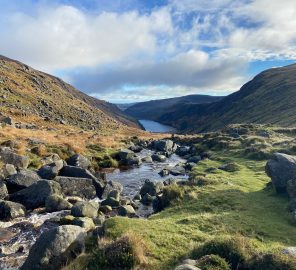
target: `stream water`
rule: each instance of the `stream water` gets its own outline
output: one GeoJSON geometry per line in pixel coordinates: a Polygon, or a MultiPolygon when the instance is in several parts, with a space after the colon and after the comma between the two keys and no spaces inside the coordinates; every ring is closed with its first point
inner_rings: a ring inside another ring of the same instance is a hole
{"type": "MultiPolygon", "coordinates": [[[[31,247],[42,232],[59,225],[53,221],[55,218],[64,216],[70,213],[69,211],[60,211],[62,212],[46,213],[33,213],[23,218],[19,218],[15,219],[10,222],[0,222],[0,270],[17,270],[25,260],[31,247]]],[[[107,173],[106,177],[108,181],[113,181],[120,182],[123,186],[123,195],[132,198],[138,193],[145,180],[148,179],[155,181],[163,181],[168,178],[183,179],[188,177],[186,176],[171,176],[162,177],[158,174],[162,168],[169,167],[173,167],[179,163],[185,162],[185,160],[174,154],[164,162],[160,163],[147,163],[127,169],[118,169],[111,172],[107,173]]],[[[141,205],[140,206],[136,213],[141,217],[146,217],[152,213],[152,207],[141,205]]],[[[136,154],[140,157],[150,156],[153,152],[145,149],[140,153],[136,154]]]]}

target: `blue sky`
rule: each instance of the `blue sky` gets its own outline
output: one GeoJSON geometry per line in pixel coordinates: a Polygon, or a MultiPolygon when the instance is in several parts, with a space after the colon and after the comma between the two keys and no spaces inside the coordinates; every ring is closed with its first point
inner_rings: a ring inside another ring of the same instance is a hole
{"type": "Polygon", "coordinates": [[[257,73],[266,69],[294,63],[296,59],[296,4],[295,0],[175,0],[64,0],[0,0],[0,54],[25,62],[35,68],[58,76],[90,95],[113,102],[130,102],[178,96],[190,94],[202,94],[225,95],[237,90],[257,73]]]}

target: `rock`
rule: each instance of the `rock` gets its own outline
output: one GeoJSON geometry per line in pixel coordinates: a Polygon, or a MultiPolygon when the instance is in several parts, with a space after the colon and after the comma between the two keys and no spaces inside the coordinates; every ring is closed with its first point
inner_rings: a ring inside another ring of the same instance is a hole
{"type": "Polygon", "coordinates": [[[157,154],[153,154],[151,157],[153,161],[160,162],[164,162],[166,160],[166,156],[165,155],[157,154]]]}
{"type": "Polygon", "coordinates": [[[133,207],[130,205],[125,205],[127,206],[123,206],[119,207],[118,212],[119,215],[122,216],[131,216],[135,215],[135,211],[133,207]]]}
{"type": "Polygon", "coordinates": [[[197,267],[190,264],[183,264],[175,268],[175,270],[201,270],[201,269],[197,267]]]}
{"type": "Polygon", "coordinates": [[[101,197],[105,188],[106,184],[103,179],[99,179],[94,176],[89,170],[78,167],[70,166],[66,165],[68,166],[64,166],[62,170],[60,172],[60,176],[64,176],[78,178],[85,178],[92,179],[93,181],[93,185],[95,186],[97,195],[99,197],[101,197]]]}
{"type": "Polygon", "coordinates": [[[64,164],[63,160],[59,160],[50,164],[42,166],[38,171],[38,175],[43,179],[53,180],[59,173],[62,168],[63,168],[64,164]]]}
{"type": "Polygon", "coordinates": [[[99,204],[97,202],[91,201],[89,202],[77,202],[71,209],[71,215],[73,215],[75,217],[86,217],[93,218],[97,217],[99,208],[99,204]]]}
{"type": "Polygon", "coordinates": [[[108,198],[113,198],[117,200],[118,202],[120,199],[120,192],[117,190],[113,190],[109,192],[111,193],[108,194],[108,198]]]}
{"type": "Polygon", "coordinates": [[[136,156],[128,158],[127,158],[124,163],[126,163],[123,165],[131,165],[129,166],[133,165],[137,165],[138,166],[142,164],[141,158],[136,156]]]}
{"type": "Polygon", "coordinates": [[[134,152],[128,149],[124,149],[120,151],[117,154],[117,158],[120,160],[125,160],[130,158],[134,156],[134,152]]]}
{"type": "Polygon", "coordinates": [[[229,163],[221,165],[219,168],[221,170],[223,170],[229,172],[235,172],[240,170],[240,168],[238,164],[233,162],[234,163],[229,163]]]}
{"type": "Polygon", "coordinates": [[[105,187],[104,190],[103,195],[102,193],[102,198],[107,198],[110,192],[114,190],[117,190],[119,193],[120,195],[123,190],[123,185],[118,182],[113,181],[109,181],[105,187]]]}
{"type": "Polygon", "coordinates": [[[6,185],[3,181],[0,180],[0,200],[2,200],[8,197],[8,191],[6,185]]]}
{"type": "Polygon", "coordinates": [[[15,167],[13,166],[15,165],[10,164],[6,164],[4,165],[2,170],[3,170],[4,177],[6,178],[12,175],[17,174],[17,171],[15,167]]]}
{"type": "Polygon", "coordinates": [[[101,202],[101,205],[104,206],[109,206],[113,208],[116,208],[120,206],[120,202],[114,198],[112,197],[110,197],[106,199],[101,202]]]}
{"type": "Polygon", "coordinates": [[[141,203],[145,205],[149,205],[152,204],[156,197],[157,196],[152,196],[148,193],[147,193],[142,197],[141,202],[141,203]]]}
{"type": "Polygon", "coordinates": [[[82,155],[78,154],[76,154],[72,156],[67,160],[67,164],[73,166],[80,167],[85,169],[89,169],[87,168],[91,167],[91,162],[87,158],[82,155]]]}
{"type": "Polygon", "coordinates": [[[197,162],[201,161],[201,157],[199,156],[194,156],[190,157],[187,161],[188,163],[192,162],[193,163],[199,163],[197,162]]]}
{"type": "Polygon", "coordinates": [[[0,122],[7,125],[14,126],[15,124],[12,118],[10,117],[1,117],[0,122]]]}
{"type": "Polygon", "coordinates": [[[148,156],[141,159],[141,161],[145,163],[152,163],[153,161],[151,156],[148,156]]]}
{"type": "Polygon", "coordinates": [[[107,214],[111,212],[112,212],[112,207],[108,205],[102,205],[99,209],[102,213],[107,214]]]}
{"type": "Polygon", "coordinates": [[[7,187],[9,191],[9,193],[13,193],[28,187],[40,180],[40,178],[38,174],[34,171],[33,171],[26,169],[21,169],[20,171],[13,175],[9,176],[6,182],[7,182],[7,187]]]}
{"type": "Polygon", "coordinates": [[[87,232],[94,229],[95,227],[95,225],[92,218],[86,217],[76,217],[72,222],[73,225],[79,226],[85,229],[87,232]]]}
{"type": "Polygon", "coordinates": [[[140,201],[142,198],[143,197],[139,194],[138,194],[134,196],[133,200],[136,201],[140,201]]]}
{"type": "Polygon", "coordinates": [[[180,147],[178,147],[176,151],[176,154],[180,156],[184,156],[188,154],[189,154],[190,149],[188,148],[190,147],[182,146],[180,147]]]}
{"type": "Polygon", "coordinates": [[[174,152],[174,142],[170,140],[159,140],[154,142],[154,148],[159,151],[166,152],[170,154],[174,152]]]}
{"type": "Polygon", "coordinates": [[[92,179],[85,178],[81,178],[69,177],[57,176],[54,180],[58,182],[61,186],[62,192],[65,196],[78,196],[84,199],[90,200],[96,197],[96,189],[92,179]]]}
{"type": "Polygon", "coordinates": [[[68,263],[77,256],[84,251],[84,240],[86,236],[84,229],[77,226],[69,225],[64,225],[46,231],[42,233],[30,250],[29,255],[23,266],[21,266],[20,270],[54,270],[61,269],[68,263]]]}
{"type": "Polygon", "coordinates": [[[60,225],[72,225],[72,223],[75,218],[75,217],[71,215],[67,215],[63,217],[60,219],[60,225]]]}
{"type": "Polygon", "coordinates": [[[134,152],[135,153],[140,153],[143,149],[143,147],[136,145],[132,145],[134,146],[130,146],[129,149],[130,150],[134,152]]]}
{"type": "MultiPolygon", "coordinates": [[[[61,159],[58,154],[52,154],[50,155],[45,157],[41,159],[41,163],[44,165],[48,165],[57,161],[61,160],[61,159]]],[[[65,162],[66,161],[63,161],[64,165],[66,165],[65,162]]]]}
{"type": "Polygon", "coordinates": [[[168,176],[170,173],[169,169],[165,168],[161,170],[158,174],[163,177],[168,176]]]}
{"type": "Polygon", "coordinates": [[[23,168],[27,168],[29,164],[29,158],[26,156],[19,155],[14,153],[11,149],[7,147],[4,147],[0,149],[0,157],[3,163],[15,165],[14,166],[19,169],[23,168]]]}
{"type": "Polygon", "coordinates": [[[271,178],[273,185],[278,193],[282,193],[287,191],[287,182],[290,180],[294,179],[296,174],[296,156],[293,156],[285,154],[279,153],[275,153],[272,159],[268,161],[265,168],[267,175],[271,178]]]}
{"type": "Polygon", "coordinates": [[[194,266],[198,265],[197,264],[197,261],[195,260],[190,259],[187,259],[183,260],[182,264],[188,264],[194,266]]]}
{"type": "Polygon", "coordinates": [[[191,163],[186,163],[185,168],[185,169],[191,171],[196,165],[197,167],[196,163],[189,162],[191,163]]]}
{"type": "Polygon", "coordinates": [[[153,182],[148,179],[147,179],[142,187],[140,191],[140,195],[143,197],[144,195],[148,194],[152,196],[155,196],[160,193],[163,189],[163,183],[159,182],[153,182]]]}
{"type": "Polygon", "coordinates": [[[186,173],[185,168],[180,166],[177,166],[173,168],[169,168],[171,169],[169,170],[170,174],[175,175],[173,176],[185,175],[186,173]]]}
{"type": "Polygon", "coordinates": [[[167,180],[163,181],[164,186],[169,186],[170,185],[177,184],[178,181],[181,181],[179,180],[171,178],[168,178],[170,179],[165,179],[167,180]]]}
{"type": "Polygon", "coordinates": [[[296,179],[292,179],[288,181],[287,182],[287,188],[286,186],[287,192],[288,194],[291,199],[292,199],[296,198],[296,179]]]}
{"type": "Polygon", "coordinates": [[[0,201],[0,220],[8,221],[9,220],[19,217],[25,216],[26,212],[26,210],[24,206],[18,203],[13,202],[9,201],[0,201]]]}
{"type": "Polygon", "coordinates": [[[47,212],[53,212],[58,211],[67,210],[71,209],[72,206],[73,205],[66,200],[62,198],[64,197],[55,194],[48,197],[45,202],[45,207],[47,212]]]}
{"type": "Polygon", "coordinates": [[[292,258],[296,258],[296,247],[288,247],[284,249],[283,249],[282,253],[286,255],[287,255],[292,258]]]}
{"type": "Polygon", "coordinates": [[[100,214],[95,218],[93,220],[96,226],[103,226],[106,219],[104,214],[100,214]]]}
{"type": "Polygon", "coordinates": [[[32,185],[26,188],[11,195],[10,198],[13,201],[18,202],[22,204],[28,209],[34,209],[40,207],[45,206],[45,202],[48,197],[54,194],[60,195],[61,193],[61,189],[60,185],[56,182],[51,180],[39,180],[39,181],[32,185]]]}

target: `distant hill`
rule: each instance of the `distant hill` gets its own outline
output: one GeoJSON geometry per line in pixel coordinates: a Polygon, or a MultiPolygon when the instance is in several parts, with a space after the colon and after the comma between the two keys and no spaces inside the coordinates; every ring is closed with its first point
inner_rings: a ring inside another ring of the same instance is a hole
{"type": "Polygon", "coordinates": [[[124,111],[134,105],[138,103],[121,103],[119,104],[115,104],[120,110],[124,111]]]}
{"type": "Polygon", "coordinates": [[[160,122],[171,125],[182,131],[191,132],[201,132],[205,131],[216,130],[230,124],[237,123],[269,123],[288,127],[296,125],[296,63],[285,67],[269,69],[259,74],[255,78],[244,85],[239,91],[232,94],[217,102],[210,104],[202,104],[198,105],[192,104],[185,104],[181,107],[176,108],[173,114],[167,113],[158,118],[160,122]]]}
{"type": "Polygon", "coordinates": [[[137,119],[141,119],[159,121],[163,115],[167,114],[168,115],[183,107],[186,104],[193,106],[197,104],[205,103],[209,103],[221,100],[223,97],[212,96],[204,95],[190,95],[186,96],[166,99],[157,100],[153,100],[145,102],[141,102],[129,107],[125,111],[125,113],[137,119]]]}
{"type": "Polygon", "coordinates": [[[57,123],[63,123],[76,126],[87,129],[100,129],[109,127],[113,128],[117,126],[127,126],[141,128],[137,121],[130,117],[125,115],[116,105],[91,97],[79,91],[70,85],[58,78],[36,70],[20,62],[1,56],[0,57],[0,113],[14,112],[14,114],[29,115],[33,115],[57,123]]]}

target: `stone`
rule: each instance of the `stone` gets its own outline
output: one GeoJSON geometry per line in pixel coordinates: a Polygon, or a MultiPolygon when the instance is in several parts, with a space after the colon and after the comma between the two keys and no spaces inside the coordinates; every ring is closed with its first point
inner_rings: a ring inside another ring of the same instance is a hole
{"type": "MultiPolygon", "coordinates": [[[[41,163],[44,165],[48,165],[57,161],[61,160],[61,159],[58,154],[53,154],[49,155],[41,159],[41,163]]],[[[66,165],[65,162],[66,161],[63,161],[64,165],[66,165]]]]}
{"type": "Polygon", "coordinates": [[[287,192],[288,194],[291,199],[292,199],[296,198],[296,178],[294,179],[290,179],[292,180],[287,181],[287,188],[286,186],[287,192]]]}
{"type": "Polygon", "coordinates": [[[39,181],[30,186],[11,195],[10,198],[11,201],[18,202],[22,204],[28,209],[34,209],[36,208],[45,206],[45,202],[48,197],[54,194],[61,195],[61,189],[60,185],[56,182],[51,180],[39,180],[39,181]]]}
{"type": "Polygon", "coordinates": [[[180,166],[177,166],[173,168],[169,168],[171,169],[169,170],[170,174],[175,175],[173,176],[185,175],[186,173],[185,168],[180,166]]]}
{"type": "Polygon", "coordinates": [[[63,197],[59,195],[53,194],[46,199],[45,203],[45,207],[47,212],[52,212],[66,210],[70,210],[72,206],[72,204],[67,201],[68,200],[63,199],[63,197]]]}
{"type": "Polygon", "coordinates": [[[152,196],[148,193],[147,193],[142,197],[141,202],[141,203],[145,205],[149,205],[152,204],[156,197],[157,196],[152,196]]]}
{"type": "Polygon", "coordinates": [[[131,205],[127,205],[123,206],[120,206],[118,209],[118,215],[123,216],[132,216],[136,214],[135,210],[134,209],[131,205]]]}
{"type": "Polygon", "coordinates": [[[62,192],[65,196],[78,196],[84,199],[89,200],[94,198],[97,196],[96,189],[95,185],[93,184],[93,180],[88,178],[83,178],[69,177],[59,176],[54,179],[54,180],[60,184],[62,192]]]}
{"type": "Polygon", "coordinates": [[[164,162],[166,160],[166,156],[165,155],[157,154],[153,154],[151,157],[153,161],[158,162],[164,162]]]}
{"type": "Polygon", "coordinates": [[[124,165],[131,165],[129,166],[133,165],[137,165],[138,166],[142,164],[141,158],[136,156],[132,156],[134,157],[127,158],[124,163],[126,164],[124,165]]]}
{"type": "Polygon", "coordinates": [[[10,164],[6,164],[4,165],[2,170],[3,170],[4,177],[6,178],[12,175],[17,174],[17,171],[14,165],[10,164]]]}
{"type": "Polygon", "coordinates": [[[18,203],[13,202],[9,201],[2,201],[4,200],[0,201],[0,220],[4,221],[8,221],[15,218],[25,216],[26,212],[26,210],[24,206],[18,203]]]}
{"type": "Polygon", "coordinates": [[[5,181],[0,180],[0,200],[6,199],[8,196],[8,191],[5,183],[3,182],[5,181]]]}
{"type": "Polygon", "coordinates": [[[91,163],[89,159],[84,156],[80,154],[76,154],[70,157],[70,158],[66,160],[68,165],[73,166],[80,167],[85,169],[89,169],[87,168],[91,167],[91,163]]]}
{"type": "Polygon", "coordinates": [[[196,163],[190,162],[185,164],[185,169],[190,171],[195,167],[197,166],[196,163]]]}
{"type": "Polygon", "coordinates": [[[12,118],[10,117],[1,117],[0,122],[7,125],[14,126],[15,124],[12,118]]]}
{"type": "Polygon", "coordinates": [[[75,218],[75,217],[71,215],[67,215],[63,217],[60,219],[60,225],[71,225],[73,221],[75,218]]]}
{"type": "Polygon", "coordinates": [[[189,149],[190,151],[189,147],[183,146],[181,146],[177,148],[176,153],[176,154],[180,156],[184,156],[188,154],[189,154],[189,149]]]}
{"type": "Polygon", "coordinates": [[[188,163],[192,162],[193,163],[199,163],[197,162],[201,161],[201,156],[194,156],[190,157],[187,161],[188,163]]]}
{"type": "Polygon", "coordinates": [[[120,195],[123,190],[123,187],[121,183],[113,181],[109,181],[106,185],[104,189],[104,191],[102,195],[102,198],[107,198],[110,192],[114,190],[117,190],[120,195]]]}
{"type": "Polygon", "coordinates": [[[121,150],[117,153],[117,156],[120,161],[121,160],[125,160],[134,156],[134,152],[128,149],[123,149],[121,150]]]}
{"type": "Polygon", "coordinates": [[[38,171],[38,175],[43,179],[53,180],[59,173],[62,168],[63,168],[64,164],[63,160],[59,160],[54,162],[53,163],[42,166],[38,171]]]}
{"type": "Polygon", "coordinates": [[[75,217],[86,217],[93,218],[97,217],[99,208],[99,204],[98,203],[93,201],[88,201],[90,202],[77,202],[71,209],[71,215],[73,215],[75,217]]]}
{"type": "Polygon", "coordinates": [[[108,205],[102,205],[99,209],[102,213],[107,214],[111,212],[112,212],[112,207],[108,205]]]}
{"type": "Polygon", "coordinates": [[[129,150],[133,151],[135,153],[140,153],[143,149],[144,148],[138,145],[133,145],[129,147],[129,150]]]}
{"type": "Polygon", "coordinates": [[[93,221],[96,226],[103,226],[105,221],[105,216],[102,214],[99,215],[95,218],[93,218],[93,221]]]}
{"type": "Polygon", "coordinates": [[[111,193],[108,194],[108,198],[113,198],[118,201],[120,200],[120,192],[117,190],[113,190],[109,192],[111,193]]]}
{"type": "Polygon", "coordinates": [[[163,177],[168,176],[170,173],[169,169],[165,168],[161,170],[158,174],[163,177]]]}
{"type": "Polygon", "coordinates": [[[0,159],[3,163],[15,165],[14,166],[19,169],[23,168],[27,168],[29,164],[29,158],[26,156],[19,155],[14,153],[11,149],[7,147],[2,147],[4,148],[0,148],[0,159]]]}
{"type": "Polygon", "coordinates": [[[152,163],[153,161],[151,156],[148,156],[141,159],[141,161],[145,163],[152,163]]]}
{"type": "Polygon", "coordinates": [[[282,253],[286,255],[287,255],[292,258],[296,258],[296,247],[288,247],[284,249],[283,249],[282,253]]]}
{"type": "Polygon", "coordinates": [[[271,178],[273,185],[278,193],[283,193],[287,191],[287,182],[290,180],[294,179],[296,174],[296,156],[293,156],[285,154],[279,153],[275,153],[272,159],[268,161],[265,167],[266,172],[269,177],[271,178]]]}
{"type": "Polygon", "coordinates": [[[110,197],[106,199],[101,202],[101,205],[104,206],[106,205],[112,207],[112,208],[116,208],[120,206],[120,202],[114,198],[112,197],[110,197]]]}
{"type": "Polygon", "coordinates": [[[148,179],[147,179],[143,185],[140,191],[140,195],[143,197],[144,195],[148,194],[152,196],[156,196],[158,194],[162,191],[164,186],[163,183],[159,182],[153,182],[148,179]]]}
{"type": "Polygon", "coordinates": [[[174,151],[174,142],[170,140],[157,140],[159,141],[155,141],[153,145],[154,145],[154,149],[158,150],[159,151],[171,153],[175,152],[174,151]]]}
{"type": "Polygon", "coordinates": [[[42,233],[30,250],[28,257],[23,265],[21,266],[20,270],[54,270],[61,269],[68,263],[84,251],[84,243],[86,235],[85,230],[79,226],[69,225],[64,225],[46,231],[42,233]]]}
{"type": "Polygon", "coordinates": [[[182,264],[175,268],[175,270],[201,270],[201,269],[197,267],[190,264],[182,264]]]}
{"type": "Polygon", "coordinates": [[[21,169],[20,171],[15,174],[8,177],[6,183],[7,181],[7,187],[9,191],[9,193],[13,193],[28,187],[40,180],[40,178],[38,174],[34,171],[33,171],[26,169],[21,169]]]}
{"type": "Polygon", "coordinates": [[[87,230],[87,232],[94,229],[95,227],[95,225],[92,218],[86,217],[76,217],[72,222],[73,225],[79,226],[85,229],[86,232],[87,230]]]}

